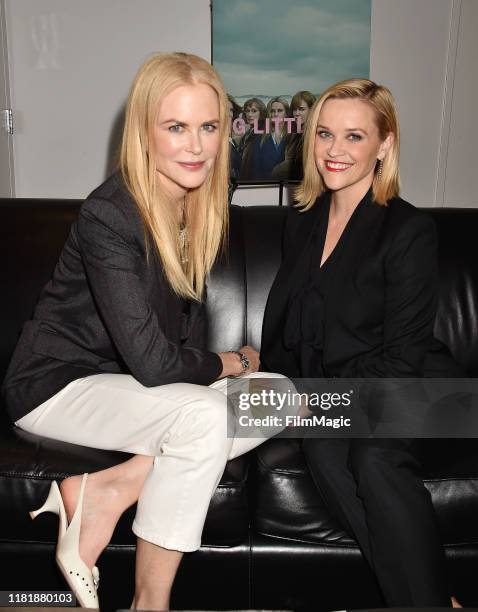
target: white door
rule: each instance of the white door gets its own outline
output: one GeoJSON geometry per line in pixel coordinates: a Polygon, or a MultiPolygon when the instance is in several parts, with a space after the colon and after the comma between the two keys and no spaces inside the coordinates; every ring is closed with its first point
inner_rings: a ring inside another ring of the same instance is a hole
{"type": "Polygon", "coordinates": [[[8,72],[8,60],[6,38],[4,0],[0,0],[0,113],[1,111],[0,124],[0,197],[14,197],[15,193],[14,184],[13,157],[13,147],[12,136],[9,132],[8,117],[8,112],[10,109],[10,98],[8,72]]]}

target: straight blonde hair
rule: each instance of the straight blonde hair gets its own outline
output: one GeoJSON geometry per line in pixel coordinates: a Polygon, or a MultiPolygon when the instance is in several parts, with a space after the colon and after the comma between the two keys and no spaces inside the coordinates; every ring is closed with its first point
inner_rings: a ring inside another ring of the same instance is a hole
{"type": "MultiPolygon", "coordinates": [[[[267,118],[271,118],[272,104],[276,102],[282,104],[285,110],[285,117],[290,117],[290,107],[288,101],[284,98],[278,96],[269,100],[267,104],[266,110],[267,118]]],[[[269,133],[265,133],[261,138],[261,147],[270,135],[272,137],[272,129],[269,133]]],[[[286,132],[286,127],[285,122],[282,122],[279,130],[282,138],[286,132]]]]}
{"type": "Polygon", "coordinates": [[[138,208],[144,225],[148,258],[151,241],[160,255],[166,277],[175,293],[184,298],[200,301],[203,295],[207,275],[210,271],[220,249],[224,247],[228,228],[229,119],[227,97],[222,81],[213,67],[205,60],[194,55],[183,53],[160,53],[154,55],[141,66],[132,85],[127,104],[120,158],[120,168],[124,181],[138,208]],[[185,246],[185,263],[181,262],[180,227],[177,211],[160,185],[156,171],[154,129],[161,103],[164,97],[180,85],[207,84],[217,93],[219,104],[219,119],[220,145],[213,168],[202,185],[188,192],[185,199],[185,219],[187,240],[185,246]]]}
{"type": "Polygon", "coordinates": [[[385,140],[389,133],[393,133],[393,141],[389,150],[383,160],[382,170],[379,174],[379,165],[377,161],[372,187],[374,202],[385,206],[391,198],[398,196],[400,187],[399,168],[400,133],[397,113],[393,97],[389,89],[364,78],[355,78],[336,83],[327,89],[320,97],[314,105],[305,128],[303,156],[304,178],[295,193],[297,205],[303,212],[310,209],[318,197],[324,192],[326,188],[316,166],[314,152],[316,132],[321,110],[325,102],[330,99],[359,99],[371,105],[375,112],[375,118],[381,140],[385,140]]]}

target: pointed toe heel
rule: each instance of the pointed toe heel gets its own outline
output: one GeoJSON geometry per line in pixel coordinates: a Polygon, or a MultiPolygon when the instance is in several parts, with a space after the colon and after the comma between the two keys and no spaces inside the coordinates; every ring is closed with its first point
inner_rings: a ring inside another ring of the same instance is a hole
{"type": "Polygon", "coordinates": [[[86,482],[88,474],[83,474],[77,506],[73,518],[68,526],[67,521],[67,516],[60,490],[56,481],[52,482],[48,496],[45,502],[40,508],[29,513],[32,519],[45,512],[51,512],[59,515],[59,523],[58,542],[56,550],[56,560],[59,568],[82,608],[100,608],[97,593],[99,581],[99,569],[95,566],[90,570],[80,557],[79,550],[79,545],[83,499],[86,482]]]}
{"type": "Polygon", "coordinates": [[[81,485],[77,505],[72,519],[62,538],[59,541],[56,552],[56,561],[62,573],[70,587],[75,594],[80,605],[85,608],[99,608],[99,603],[97,594],[97,590],[99,582],[99,572],[96,565],[91,571],[80,557],[79,550],[80,531],[84,492],[88,474],[84,474],[81,485]]]}

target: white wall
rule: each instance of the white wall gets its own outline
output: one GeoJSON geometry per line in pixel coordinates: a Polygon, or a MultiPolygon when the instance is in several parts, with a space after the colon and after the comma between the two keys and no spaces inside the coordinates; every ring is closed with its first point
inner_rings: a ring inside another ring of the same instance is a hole
{"type": "Polygon", "coordinates": [[[40,0],[5,0],[12,102],[16,123],[14,142],[16,197],[84,197],[109,174],[113,150],[117,146],[122,109],[133,77],[138,67],[152,52],[185,50],[210,59],[210,19],[209,0],[40,0]]]}
{"type": "Polygon", "coordinates": [[[443,171],[445,176],[444,187],[444,201],[447,205],[467,207],[478,207],[477,185],[478,169],[478,155],[477,151],[478,137],[478,0],[462,0],[461,12],[458,28],[458,42],[454,75],[453,89],[450,105],[450,126],[448,144],[443,171]]]}
{"type": "Polygon", "coordinates": [[[475,152],[478,135],[478,124],[476,120],[476,101],[478,97],[478,0],[373,0],[372,23],[371,78],[389,86],[397,101],[402,127],[402,144],[401,167],[403,196],[419,206],[478,207],[474,186],[478,168],[475,152]]]}
{"type": "Polygon", "coordinates": [[[396,100],[402,129],[401,156],[402,196],[418,206],[433,206],[437,201],[437,188],[440,145],[441,141],[444,100],[453,0],[373,0],[371,55],[371,79],[390,88],[396,100]]]}

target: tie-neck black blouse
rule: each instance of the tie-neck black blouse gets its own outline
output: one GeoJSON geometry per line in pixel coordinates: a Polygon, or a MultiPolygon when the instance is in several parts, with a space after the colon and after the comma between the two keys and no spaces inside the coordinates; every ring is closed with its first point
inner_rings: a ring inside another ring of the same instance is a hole
{"type": "Polygon", "coordinates": [[[305,378],[315,378],[327,376],[323,366],[324,327],[326,295],[337,268],[350,225],[350,219],[335,247],[321,267],[320,263],[322,258],[326,238],[330,207],[330,196],[323,201],[314,230],[309,243],[302,253],[300,267],[303,273],[290,297],[283,338],[284,346],[288,349],[293,350],[298,362],[301,376],[305,378]]]}

